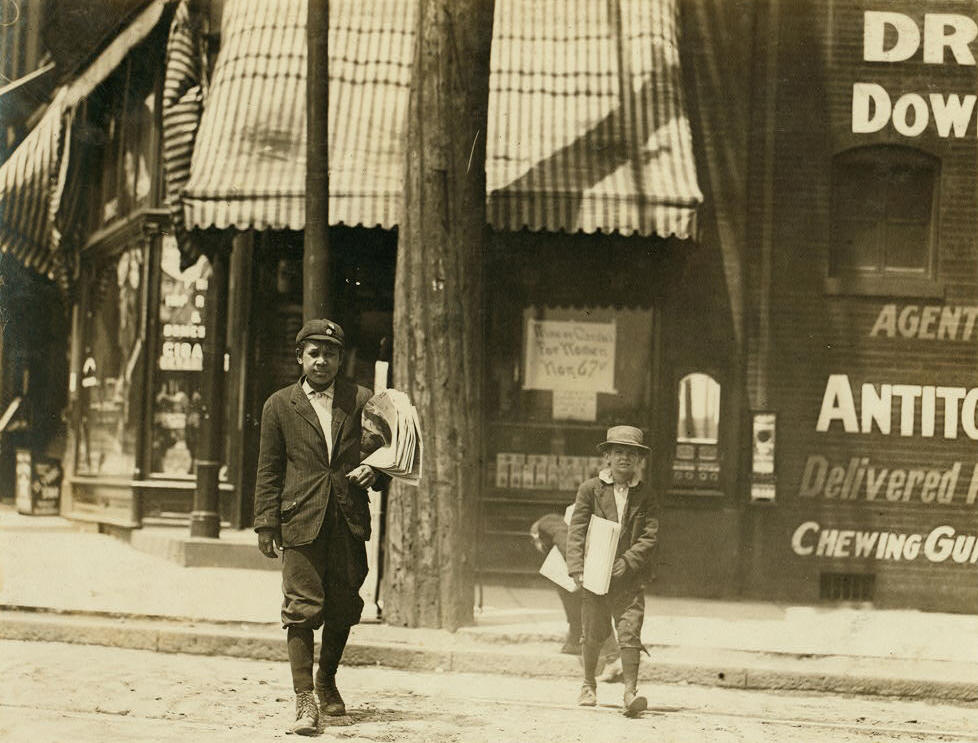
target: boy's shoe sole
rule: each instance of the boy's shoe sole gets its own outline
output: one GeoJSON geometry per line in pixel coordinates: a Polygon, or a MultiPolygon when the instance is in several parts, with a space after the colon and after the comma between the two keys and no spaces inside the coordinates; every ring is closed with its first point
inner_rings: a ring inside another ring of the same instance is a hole
{"type": "Polygon", "coordinates": [[[636,696],[624,706],[623,713],[625,716],[630,718],[635,717],[648,708],[648,704],[647,699],[643,696],[636,696]]]}

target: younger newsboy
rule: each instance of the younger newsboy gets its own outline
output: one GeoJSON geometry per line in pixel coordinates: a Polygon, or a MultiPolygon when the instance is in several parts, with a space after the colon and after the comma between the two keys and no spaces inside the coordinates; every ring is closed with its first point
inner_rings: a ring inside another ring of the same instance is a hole
{"type": "Polygon", "coordinates": [[[620,524],[621,529],[613,566],[610,588],[606,595],[597,595],[582,587],[582,620],[583,634],[582,653],[584,681],[577,700],[580,706],[596,706],[596,667],[602,643],[611,635],[613,623],[619,648],[624,682],[623,711],[626,716],[634,717],[647,708],[647,698],[637,695],[637,679],[642,646],[641,637],[645,606],[644,585],[651,575],[652,557],[658,535],[658,501],[642,480],[648,448],[641,430],[631,426],[615,426],[607,430],[606,440],[597,447],[604,457],[604,467],[597,476],[582,483],[577,494],[568,535],[567,550],[568,572],[578,585],[582,584],[586,535],[592,514],[620,524]]]}

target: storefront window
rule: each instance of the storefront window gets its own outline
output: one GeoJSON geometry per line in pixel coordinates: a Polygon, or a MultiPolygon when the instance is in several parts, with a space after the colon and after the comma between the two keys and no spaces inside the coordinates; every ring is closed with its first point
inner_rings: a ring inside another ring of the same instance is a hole
{"type": "Polygon", "coordinates": [[[677,440],[682,442],[716,444],[718,439],[720,408],[720,386],[711,376],[701,373],[693,373],[685,376],[680,382],[678,404],[679,414],[677,432],[677,440]]]}
{"type": "Polygon", "coordinates": [[[672,471],[673,484],[678,487],[696,489],[717,489],[720,478],[720,466],[718,454],[721,386],[713,377],[707,374],[697,372],[688,374],[681,379],[678,386],[676,442],[672,471]]]}
{"type": "Polygon", "coordinates": [[[479,567],[484,571],[536,573],[540,559],[526,535],[534,522],[546,513],[563,514],[583,481],[598,474],[602,463],[597,447],[610,425],[629,424],[643,428],[648,441],[653,441],[653,396],[655,376],[654,252],[649,241],[602,235],[540,235],[524,232],[491,235],[491,257],[487,265],[485,384],[485,473],[481,501],[479,567]]]}
{"type": "Polygon", "coordinates": [[[157,350],[152,433],[152,473],[171,476],[192,475],[195,470],[201,410],[201,378],[203,355],[205,306],[210,264],[204,256],[185,271],[180,271],[180,254],[174,239],[169,235],[163,239],[159,314],[160,328],[160,346],[157,350]]]}
{"type": "Polygon", "coordinates": [[[601,461],[595,448],[608,426],[623,423],[646,428],[649,418],[653,310],[646,308],[528,306],[510,316],[512,320],[494,327],[500,332],[508,326],[513,332],[508,344],[494,338],[490,400],[495,399],[498,406],[490,420],[490,486],[510,497],[518,491],[546,491],[531,494],[568,501],[583,480],[597,473],[601,461]]]}
{"type": "Polygon", "coordinates": [[[86,475],[132,476],[135,466],[135,452],[140,413],[139,408],[143,399],[140,368],[144,345],[140,312],[143,300],[143,275],[144,253],[143,248],[131,248],[101,267],[89,292],[84,333],[84,352],[79,396],[80,414],[77,473],[86,475]]]}
{"type": "Polygon", "coordinates": [[[154,175],[158,170],[158,114],[156,102],[160,83],[159,67],[162,63],[159,49],[151,45],[137,51],[102,85],[96,98],[104,101],[103,105],[91,107],[96,127],[103,130],[101,183],[97,212],[99,226],[106,226],[152,203],[154,175]]]}

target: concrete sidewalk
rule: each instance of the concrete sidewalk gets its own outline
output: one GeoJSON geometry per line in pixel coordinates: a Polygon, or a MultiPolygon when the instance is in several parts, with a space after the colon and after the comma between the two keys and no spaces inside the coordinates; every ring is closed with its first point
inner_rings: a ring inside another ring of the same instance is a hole
{"type": "MultiPolygon", "coordinates": [[[[279,574],[272,570],[184,567],[157,556],[143,553],[115,538],[85,530],[59,517],[29,517],[0,506],[0,634],[2,638],[78,642],[168,651],[285,659],[284,636],[278,624],[279,574]]],[[[652,653],[642,667],[643,679],[752,688],[800,689],[978,701],[978,617],[913,611],[787,606],[768,603],[680,599],[648,596],[643,639],[652,653]]],[[[367,621],[354,629],[345,662],[430,670],[500,672],[522,675],[579,677],[577,659],[558,653],[566,627],[556,592],[541,588],[513,588],[485,585],[475,624],[456,633],[394,627],[367,621]]],[[[227,535],[245,541],[247,535],[227,535]]]]}

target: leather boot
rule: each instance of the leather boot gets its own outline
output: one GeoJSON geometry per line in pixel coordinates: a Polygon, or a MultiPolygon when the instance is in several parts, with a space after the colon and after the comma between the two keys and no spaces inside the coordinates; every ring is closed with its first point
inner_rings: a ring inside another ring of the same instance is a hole
{"type": "Polygon", "coordinates": [[[335,676],[329,676],[321,680],[317,677],[316,684],[316,692],[319,698],[320,712],[326,716],[342,716],[346,714],[345,704],[335,684],[335,676]]]}
{"type": "Polygon", "coordinates": [[[623,699],[623,712],[626,717],[635,717],[647,708],[647,699],[643,696],[637,696],[637,683],[640,655],[639,648],[621,648],[621,656],[622,672],[625,688],[623,699]]]}
{"type": "Polygon", "coordinates": [[[296,718],[290,729],[291,733],[309,736],[316,735],[318,731],[319,715],[314,696],[311,691],[296,692],[296,718]]]}
{"type": "Polygon", "coordinates": [[[319,700],[321,714],[329,716],[341,716],[346,714],[345,704],[336,685],[335,678],[339,663],[349,636],[349,628],[337,631],[323,628],[319,666],[316,674],[315,687],[319,700]]]}

